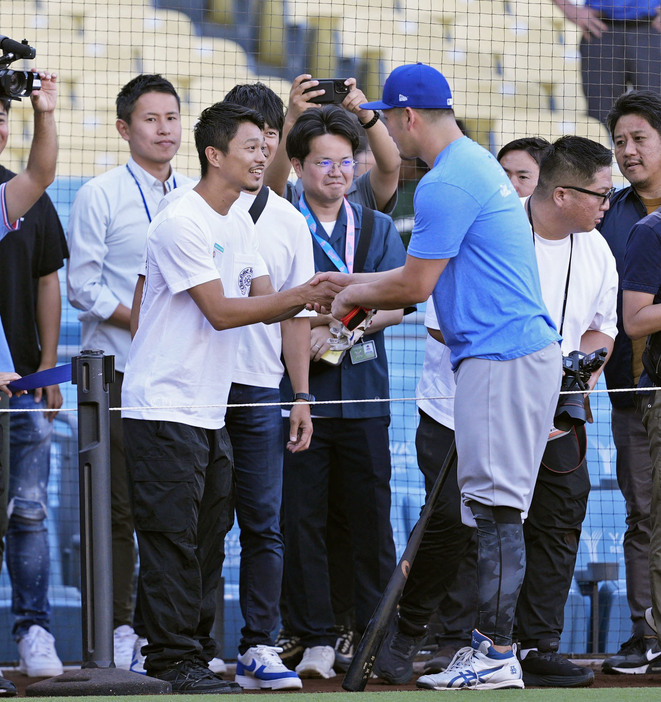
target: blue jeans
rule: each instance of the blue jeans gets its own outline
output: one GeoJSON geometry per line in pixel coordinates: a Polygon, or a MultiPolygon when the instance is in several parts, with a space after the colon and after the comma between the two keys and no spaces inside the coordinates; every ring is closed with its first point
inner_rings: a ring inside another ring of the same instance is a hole
{"type": "MultiPolygon", "coordinates": [[[[239,649],[240,653],[257,644],[273,645],[272,635],[278,624],[279,606],[283,567],[283,541],[280,528],[280,509],[282,493],[282,474],[284,443],[280,406],[229,408],[226,417],[226,425],[233,448],[234,460],[237,520],[239,524],[241,549],[239,590],[241,611],[244,621],[239,649]]],[[[229,395],[229,404],[280,402],[279,389],[264,388],[233,383],[229,395]]]]}
{"type": "MultiPolygon", "coordinates": [[[[10,426],[10,460],[9,503],[8,507],[9,523],[6,538],[6,555],[8,570],[12,584],[12,612],[14,616],[13,634],[16,641],[23,637],[32,625],[36,624],[48,630],[50,609],[47,594],[50,566],[50,559],[47,530],[45,522],[47,514],[47,486],[50,468],[50,450],[53,424],[40,412],[11,413],[10,426]]],[[[45,399],[35,405],[33,394],[27,394],[20,397],[12,397],[9,404],[11,409],[46,407],[45,399]]]]}

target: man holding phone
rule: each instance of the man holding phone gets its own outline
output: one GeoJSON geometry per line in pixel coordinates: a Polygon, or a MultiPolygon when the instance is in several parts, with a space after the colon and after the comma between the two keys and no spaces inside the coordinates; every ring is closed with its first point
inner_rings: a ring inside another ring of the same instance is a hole
{"type": "Polygon", "coordinates": [[[363,109],[359,106],[367,101],[364,93],[356,87],[356,78],[316,80],[309,74],[301,74],[293,80],[280,146],[273,161],[265,173],[265,184],[295,204],[303,191],[300,185],[287,180],[291,167],[285,148],[287,136],[299,117],[308,109],[320,109],[323,104],[340,104],[348,112],[355,115],[365,133],[375,161],[373,167],[353,181],[346,194],[348,200],[388,214],[392,212],[396,204],[399,173],[401,161],[399,153],[377,111],[363,109]]]}

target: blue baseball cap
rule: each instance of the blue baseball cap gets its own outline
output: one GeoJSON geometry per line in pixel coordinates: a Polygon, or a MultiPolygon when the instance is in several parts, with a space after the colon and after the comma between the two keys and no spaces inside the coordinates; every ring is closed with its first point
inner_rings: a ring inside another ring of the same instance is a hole
{"type": "Polygon", "coordinates": [[[362,109],[385,110],[400,107],[408,107],[422,109],[451,109],[453,103],[451,91],[448,82],[440,72],[431,66],[420,63],[399,66],[393,70],[385,82],[382,101],[371,102],[360,105],[362,109]]]}

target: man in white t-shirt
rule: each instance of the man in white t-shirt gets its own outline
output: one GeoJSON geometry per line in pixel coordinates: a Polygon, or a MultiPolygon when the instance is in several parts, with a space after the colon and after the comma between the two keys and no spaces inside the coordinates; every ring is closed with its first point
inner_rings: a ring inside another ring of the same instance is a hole
{"type": "MultiPolygon", "coordinates": [[[[563,338],[561,347],[565,356],[575,350],[588,353],[604,347],[611,353],[616,335],[618,277],[614,257],[605,241],[595,228],[609,206],[609,199],[613,192],[611,174],[612,152],[602,145],[582,137],[568,136],[555,141],[542,161],[538,186],[524,204],[532,226],[544,301],[563,338]]],[[[590,482],[585,456],[585,425],[549,442],[541,464],[528,517],[524,525],[527,559],[526,574],[518,602],[516,618],[524,681],[532,685],[567,687],[590,685],[595,677],[590,669],[577,666],[557,653],[564,622],[564,607],[572,581],[582,523],[586,513],[590,482]]],[[[590,376],[588,386],[593,389],[601,372],[601,368],[590,376]]]]}
{"type": "MultiPolygon", "coordinates": [[[[316,313],[304,311],[278,325],[255,324],[244,328],[232,380],[226,423],[233,450],[237,518],[240,528],[241,555],[239,583],[240,603],[244,624],[240,641],[235,681],[246,689],[301,689],[302,683],[298,675],[283,664],[272,637],[280,618],[279,604],[282,584],[284,549],[280,523],[284,447],[295,453],[307,449],[312,435],[309,386],[310,317],[316,313]],[[292,405],[290,409],[288,444],[283,435],[279,386],[286,368],[293,385],[292,405]],[[265,406],[232,406],[259,403],[265,406]]],[[[311,238],[303,215],[290,203],[263,185],[259,193],[242,192],[235,206],[247,209],[255,224],[255,234],[273,286],[277,291],[289,289],[311,278],[315,271],[311,238]]],[[[234,87],[225,97],[225,101],[257,110],[265,119],[265,168],[269,167],[278,147],[284,121],[283,102],[269,87],[259,82],[234,87]]]]}
{"type": "MultiPolygon", "coordinates": [[[[171,163],[179,148],[181,139],[180,98],[171,82],[158,74],[140,74],[125,84],[116,96],[117,133],[128,145],[130,156],[127,162],[86,182],[77,193],[72,206],[68,225],[69,259],[67,269],[68,300],[80,311],[79,318],[82,323],[82,348],[102,349],[115,357],[115,380],[109,387],[110,408],[119,408],[126,361],[130,344],[129,317],[137,275],[142,263],[148,227],[166,194],[189,182],[188,178],[173,169],[171,163]]],[[[133,659],[134,649],[143,644],[139,607],[136,612],[134,632],[135,565],[134,528],[131,509],[120,412],[112,411],[110,419],[111,508],[113,592],[114,663],[117,667],[144,672],[133,659]]]]}
{"type": "Polygon", "coordinates": [[[275,294],[259,252],[252,222],[246,210],[231,207],[242,192],[260,189],[265,160],[262,150],[264,121],[254,110],[220,102],[203,112],[194,129],[202,176],[197,186],[156,214],[148,232],[144,288],[133,312],[139,323],[127,360],[122,399],[126,454],[131,477],[135,524],[140,554],[140,605],[148,644],[144,648],[146,673],[170,682],[175,693],[216,693],[240,691],[239,684],[222,681],[209,670],[208,663],[215,654],[215,643],[210,635],[215,613],[215,598],[222,565],[224,537],[233,522],[232,452],[224,422],[226,405],[243,326],[259,322],[276,322],[299,313],[307,303],[328,306],[338,287],[325,285],[322,290],[308,283],[275,294]]]}

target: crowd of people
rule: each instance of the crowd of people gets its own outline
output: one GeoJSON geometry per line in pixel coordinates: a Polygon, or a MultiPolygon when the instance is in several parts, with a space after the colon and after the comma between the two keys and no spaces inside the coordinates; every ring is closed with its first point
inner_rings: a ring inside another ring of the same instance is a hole
{"type": "MultiPolygon", "coordinates": [[[[5,536],[20,670],[31,676],[55,676],[63,671],[49,624],[46,501],[52,419],[63,401],[57,386],[12,394],[11,380],[55,366],[61,298],[57,271],[66,263],[67,297],[80,312],[83,346],[114,355],[117,373],[109,392],[112,411],[110,429],[114,652],[116,665],[169,682],[174,691],[232,693],[247,689],[301,689],[303,677],[328,678],[345,669],[396,564],[391,521],[388,364],[383,331],[427,301],[425,359],[418,387],[417,459],[429,493],[447,453],[458,451],[373,670],[387,684],[407,683],[433,617],[440,623],[436,651],[416,685],[428,689],[590,686],[594,673],[557,654],[589,491],[584,424],[562,431],[553,426],[565,354],[603,351],[608,389],[644,389],[611,395],[618,481],[628,508],[624,547],[632,636],[602,667],[612,673],[661,672],[661,655],[654,622],[661,621],[661,482],[659,478],[661,406],[653,387],[661,384],[660,312],[661,95],[638,89],[616,97],[606,118],[619,168],[631,185],[613,194],[611,149],[581,136],[564,136],[553,143],[529,134],[504,146],[496,158],[464,134],[455,117],[450,85],[437,69],[421,63],[399,66],[385,81],[382,100],[369,102],[351,77],[342,104],[322,105],[318,81],[306,73],[293,80],[288,106],[264,83],[238,85],[199,116],[193,135],[201,166],[198,178],[175,172],[171,163],[182,141],[179,94],[163,76],[140,74],[118,90],[116,126],[130,153],[126,163],[84,183],[73,201],[66,238],[45,189],[55,177],[57,150],[55,123],[56,76],[42,73],[42,88],[31,93],[36,127],[27,167],[19,175],[0,170],[0,387],[13,409],[44,409],[10,415],[10,465],[0,464],[0,536],[5,536]],[[212,635],[226,536],[236,516],[240,529],[240,604],[243,620],[234,680],[229,680],[212,635]],[[393,223],[401,166],[415,161],[424,167],[413,197],[414,223],[407,249],[393,223]],[[358,307],[371,312],[352,334],[341,321],[358,307]]],[[[0,151],[6,145],[10,102],[0,108],[0,151]]],[[[11,681],[0,678],[2,694],[16,694],[11,681]]],[[[601,374],[600,368],[590,375],[585,400],[601,374]]]]}

